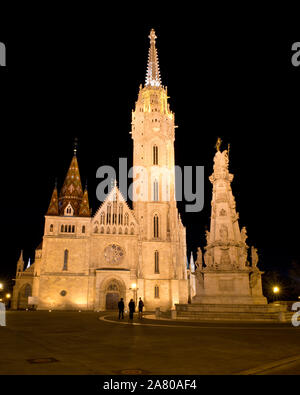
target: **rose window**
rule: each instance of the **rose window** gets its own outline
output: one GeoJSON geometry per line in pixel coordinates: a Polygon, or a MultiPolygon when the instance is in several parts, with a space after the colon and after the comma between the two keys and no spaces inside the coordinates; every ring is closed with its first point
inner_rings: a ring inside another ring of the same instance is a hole
{"type": "Polygon", "coordinates": [[[107,246],[104,251],[104,256],[106,261],[111,264],[116,264],[120,263],[123,258],[124,254],[124,253],[123,249],[119,246],[115,244],[114,244],[107,246]]]}

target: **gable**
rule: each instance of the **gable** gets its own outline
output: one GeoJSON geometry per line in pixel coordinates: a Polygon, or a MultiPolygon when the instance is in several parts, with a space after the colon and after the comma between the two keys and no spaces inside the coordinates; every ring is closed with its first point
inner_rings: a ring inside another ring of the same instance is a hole
{"type": "Polygon", "coordinates": [[[133,212],[129,207],[123,197],[117,186],[115,186],[110,193],[106,199],[97,211],[94,216],[92,220],[92,233],[97,234],[97,233],[104,234],[126,234],[133,235],[138,233],[138,224],[133,212]]]}

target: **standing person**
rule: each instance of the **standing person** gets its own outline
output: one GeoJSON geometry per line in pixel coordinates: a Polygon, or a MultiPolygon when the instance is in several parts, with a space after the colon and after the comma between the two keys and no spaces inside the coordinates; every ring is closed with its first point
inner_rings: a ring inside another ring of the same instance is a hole
{"type": "Polygon", "coordinates": [[[144,304],[140,296],[139,301],[138,307],[139,311],[139,319],[142,319],[142,315],[144,304]]]}
{"type": "Polygon", "coordinates": [[[124,302],[122,297],[118,303],[119,315],[119,320],[121,317],[121,315],[123,320],[124,318],[124,302]]]}
{"type": "Polygon", "coordinates": [[[134,299],[131,299],[128,306],[129,306],[129,319],[132,320],[133,320],[133,314],[135,311],[135,304],[133,300],[134,299]]]}

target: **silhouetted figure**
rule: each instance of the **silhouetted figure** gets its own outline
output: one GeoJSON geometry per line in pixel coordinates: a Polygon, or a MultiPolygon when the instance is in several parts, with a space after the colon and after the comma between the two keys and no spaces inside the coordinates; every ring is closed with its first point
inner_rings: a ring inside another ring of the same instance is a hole
{"type": "Polygon", "coordinates": [[[139,309],[139,313],[138,318],[141,319],[142,319],[142,315],[144,304],[140,296],[139,300],[138,309],[139,309]]]}
{"type": "Polygon", "coordinates": [[[133,300],[134,299],[131,299],[128,306],[129,306],[129,319],[132,320],[133,320],[133,315],[135,311],[135,304],[133,300]]]}
{"type": "Polygon", "coordinates": [[[119,315],[119,320],[121,317],[121,315],[123,320],[124,318],[124,302],[122,297],[118,303],[119,315]]]}

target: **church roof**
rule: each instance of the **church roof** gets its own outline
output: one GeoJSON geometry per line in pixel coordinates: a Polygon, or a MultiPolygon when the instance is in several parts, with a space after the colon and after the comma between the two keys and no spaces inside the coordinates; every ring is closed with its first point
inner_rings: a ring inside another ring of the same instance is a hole
{"type": "Polygon", "coordinates": [[[54,215],[54,216],[58,215],[58,193],[56,185],[55,185],[50,202],[46,215],[54,215]]]}
{"type": "Polygon", "coordinates": [[[42,250],[43,242],[42,240],[41,243],[37,246],[36,250],[42,250]]]}
{"type": "Polygon", "coordinates": [[[74,154],[63,185],[60,192],[59,199],[59,214],[64,216],[64,211],[67,205],[70,203],[74,211],[74,216],[78,216],[81,203],[83,197],[83,193],[78,163],[76,155],[76,151],[74,149],[74,154]]]}
{"type": "Polygon", "coordinates": [[[91,215],[91,211],[89,205],[88,192],[87,187],[86,187],[84,192],[82,200],[80,205],[79,212],[79,216],[86,217],[90,217],[91,215]]]}
{"type": "Polygon", "coordinates": [[[149,37],[150,41],[150,45],[148,57],[147,71],[146,76],[145,86],[157,87],[161,86],[160,73],[159,68],[159,64],[157,50],[155,45],[155,41],[157,37],[155,33],[154,29],[151,29],[149,37]]]}
{"type": "Polygon", "coordinates": [[[18,258],[18,262],[24,263],[23,254],[23,250],[21,250],[19,260],[18,258]]]}

